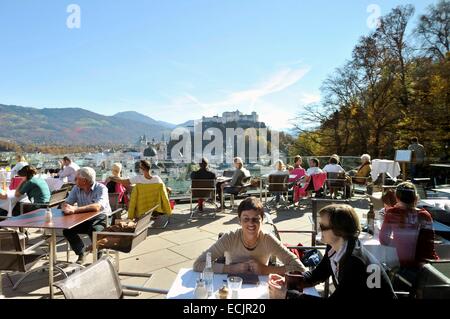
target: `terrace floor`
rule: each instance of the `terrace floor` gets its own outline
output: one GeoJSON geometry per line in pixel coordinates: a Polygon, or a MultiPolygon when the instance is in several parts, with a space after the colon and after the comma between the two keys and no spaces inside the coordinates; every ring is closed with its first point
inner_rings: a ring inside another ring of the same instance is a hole
{"type": "MultiPolygon", "coordinates": [[[[222,213],[218,213],[214,219],[196,219],[190,220],[189,204],[177,204],[171,217],[170,222],[166,229],[149,229],[149,237],[129,254],[120,253],[120,270],[128,272],[146,272],[154,274],[147,286],[152,288],[169,289],[181,268],[188,268],[192,267],[194,260],[206,249],[216,241],[220,232],[225,232],[239,227],[236,211],[227,210],[222,213]]],[[[43,270],[32,274],[16,290],[12,290],[12,284],[6,275],[3,275],[3,293],[6,298],[49,298],[48,273],[43,270]]],[[[300,207],[285,209],[272,210],[270,214],[273,222],[277,225],[278,229],[291,230],[311,230],[309,216],[311,212],[311,200],[303,200],[300,207]]],[[[282,234],[282,242],[295,245],[300,242],[306,245],[310,245],[310,236],[295,234],[282,234]]],[[[368,209],[368,200],[362,196],[355,196],[351,201],[352,206],[356,208],[361,217],[368,209]]],[[[65,243],[60,243],[57,250],[58,259],[66,260],[65,243]]],[[[141,278],[124,278],[123,283],[141,285],[146,280],[141,278]]],[[[149,293],[143,293],[139,296],[131,298],[165,298],[165,295],[149,293]]],[[[14,283],[23,275],[19,273],[9,275],[14,283]]],[[[72,251],[69,259],[74,262],[77,257],[72,251]]],[[[87,258],[87,264],[92,263],[92,253],[87,258]]],[[[31,238],[38,236],[38,232],[32,232],[31,238]]],[[[54,297],[63,298],[62,294],[58,292],[54,297]]],[[[271,230],[270,226],[265,224],[264,229],[271,230]]],[[[55,281],[62,279],[59,274],[55,281]]],[[[69,266],[69,269],[75,270],[76,268],[69,266]]],[[[86,237],[86,243],[90,240],[86,237]]]]}

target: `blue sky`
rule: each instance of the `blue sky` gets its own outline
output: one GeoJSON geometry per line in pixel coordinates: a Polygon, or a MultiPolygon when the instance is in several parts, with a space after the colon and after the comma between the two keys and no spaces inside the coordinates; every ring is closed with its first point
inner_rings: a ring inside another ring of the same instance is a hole
{"type": "Polygon", "coordinates": [[[411,22],[416,23],[418,14],[424,13],[426,6],[436,1],[397,1],[357,0],[348,1],[254,0],[113,0],[45,0],[0,0],[0,103],[36,107],[80,107],[102,114],[111,115],[121,111],[134,110],[156,119],[176,123],[237,109],[246,113],[257,111],[262,120],[274,128],[285,128],[306,103],[320,101],[320,87],[323,80],[352,55],[351,51],[359,37],[372,31],[369,26],[375,13],[369,10],[375,4],[383,15],[396,5],[410,3],[416,7],[416,15],[411,22]],[[67,28],[67,20],[71,14],[66,11],[70,4],[77,4],[81,10],[80,28],[67,28]]]}

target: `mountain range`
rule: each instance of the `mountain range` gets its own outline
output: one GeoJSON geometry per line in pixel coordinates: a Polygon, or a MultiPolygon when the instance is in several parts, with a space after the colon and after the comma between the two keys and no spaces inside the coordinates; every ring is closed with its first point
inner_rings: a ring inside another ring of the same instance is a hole
{"type": "Polygon", "coordinates": [[[118,113],[112,116],[101,115],[81,108],[45,108],[41,109],[11,105],[0,104],[0,139],[21,143],[48,144],[61,144],[65,145],[72,144],[86,145],[105,144],[125,144],[137,142],[139,136],[146,134],[146,138],[160,140],[163,134],[168,137],[172,129],[178,125],[156,120],[134,111],[118,113]]]}

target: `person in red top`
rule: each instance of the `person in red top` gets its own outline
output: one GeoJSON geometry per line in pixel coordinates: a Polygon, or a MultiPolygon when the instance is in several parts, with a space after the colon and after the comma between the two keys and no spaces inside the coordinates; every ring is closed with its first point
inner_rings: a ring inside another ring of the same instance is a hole
{"type": "Polygon", "coordinates": [[[387,209],[385,215],[379,236],[380,243],[384,245],[393,246],[396,248],[399,259],[401,271],[406,275],[407,279],[414,283],[417,272],[421,264],[427,259],[439,259],[434,248],[434,231],[432,225],[433,220],[429,212],[423,209],[416,209],[418,198],[415,186],[409,182],[405,182],[398,185],[396,191],[397,204],[393,207],[387,209]]]}

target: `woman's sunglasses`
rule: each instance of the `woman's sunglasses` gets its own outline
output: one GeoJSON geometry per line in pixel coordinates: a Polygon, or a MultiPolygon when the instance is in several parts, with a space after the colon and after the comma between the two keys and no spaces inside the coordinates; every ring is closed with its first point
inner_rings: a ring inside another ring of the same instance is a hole
{"type": "Polygon", "coordinates": [[[330,226],[326,226],[322,224],[319,224],[320,229],[323,233],[323,231],[331,230],[333,228],[330,226]]]}
{"type": "Polygon", "coordinates": [[[245,217],[241,219],[243,223],[249,223],[251,221],[252,223],[259,224],[261,222],[261,218],[260,217],[256,217],[252,218],[245,217]]]}

